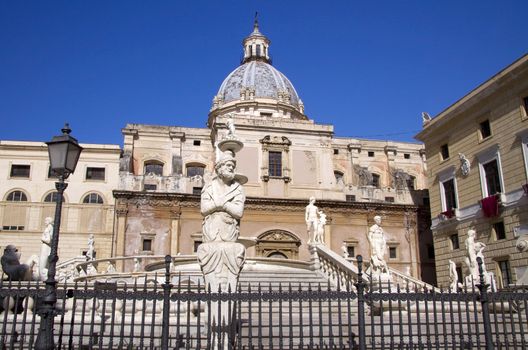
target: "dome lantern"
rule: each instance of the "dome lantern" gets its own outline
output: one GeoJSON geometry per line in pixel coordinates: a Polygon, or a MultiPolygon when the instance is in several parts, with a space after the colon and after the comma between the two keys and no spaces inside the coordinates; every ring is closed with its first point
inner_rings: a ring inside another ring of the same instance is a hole
{"type": "Polygon", "coordinates": [[[263,61],[267,63],[271,64],[271,59],[269,55],[269,46],[271,42],[266,36],[261,33],[259,29],[258,18],[258,13],[255,14],[254,27],[253,32],[247,37],[243,41],[243,45],[244,57],[242,63],[256,60],[263,61]]]}

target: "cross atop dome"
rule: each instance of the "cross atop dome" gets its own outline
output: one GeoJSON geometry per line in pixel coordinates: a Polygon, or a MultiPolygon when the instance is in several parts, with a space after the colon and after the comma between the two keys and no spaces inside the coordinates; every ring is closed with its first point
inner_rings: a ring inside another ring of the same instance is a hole
{"type": "Polygon", "coordinates": [[[244,59],[243,57],[242,63],[256,60],[265,62],[271,64],[271,59],[269,55],[269,46],[271,42],[266,36],[261,33],[259,29],[258,16],[258,11],[255,16],[253,32],[247,37],[243,41],[244,59]]]}

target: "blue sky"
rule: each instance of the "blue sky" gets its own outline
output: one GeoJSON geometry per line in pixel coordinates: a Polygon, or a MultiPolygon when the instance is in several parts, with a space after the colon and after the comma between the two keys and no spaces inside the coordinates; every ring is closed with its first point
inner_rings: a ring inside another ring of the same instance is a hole
{"type": "Polygon", "coordinates": [[[48,141],[68,120],[79,142],[122,144],[121,128],[130,123],[204,127],[212,100],[225,76],[240,64],[241,40],[251,32],[254,13],[259,10],[261,31],[272,40],[270,50],[276,67],[290,79],[304,102],[308,116],[319,123],[334,124],[336,136],[410,141],[421,128],[421,112],[426,111],[434,116],[477,86],[527,52],[527,25],[528,1],[426,1],[309,1],[285,0],[163,1],[14,1],[0,0],[0,139],[48,141]]]}

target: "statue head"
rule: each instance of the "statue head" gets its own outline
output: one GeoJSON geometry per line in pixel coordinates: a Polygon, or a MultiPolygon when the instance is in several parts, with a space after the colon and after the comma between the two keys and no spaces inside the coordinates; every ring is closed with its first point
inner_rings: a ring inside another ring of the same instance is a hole
{"type": "Polygon", "coordinates": [[[382,224],[381,223],[381,216],[377,215],[375,216],[374,217],[374,222],[378,225],[382,224]]]}
{"type": "Polygon", "coordinates": [[[468,233],[468,237],[475,238],[476,234],[476,231],[472,229],[470,229],[469,231],[468,229],[467,235],[468,233]]]}
{"type": "Polygon", "coordinates": [[[51,217],[46,217],[45,220],[45,224],[46,226],[52,224],[53,222],[53,218],[51,217]]]}
{"type": "Polygon", "coordinates": [[[312,196],[309,198],[309,202],[310,204],[314,204],[316,200],[314,196],[312,196]]]}
{"type": "Polygon", "coordinates": [[[220,178],[225,181],[231,181],[235,178],[236,160],[234,157],[234,153],[228,149],[227,151],[223,152],[218,160],[215,165],[215,171],[220,178]]]}

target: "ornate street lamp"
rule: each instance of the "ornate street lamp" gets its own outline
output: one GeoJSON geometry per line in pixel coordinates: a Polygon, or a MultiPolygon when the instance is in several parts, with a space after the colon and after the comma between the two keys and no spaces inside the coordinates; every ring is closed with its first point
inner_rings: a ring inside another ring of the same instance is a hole
{"type": "Polygon", "coordinates": [[[61,217],[63,197],[63,193],[67,186],[65,179],[74,172],[80,155],[83,149],[78,143],[77,140],[69,135],[71,131],[68,124],[65,124],[62,135],[53,137],[51,141],[47,142],[51,169],[52,172],[58,176],[58,180],[55,184],[58,193],[56,201],[53,232],[50,247],[48,274],[45,283],[45,292],[40,301],[38,312],[41,318],[38,335],[35,344],[35,350],[51,350],[55,348],[54,339],[54,318],[56,314],[55,306],[57,299],[55,273],[56,275],[56,268],[61,217]]]}

